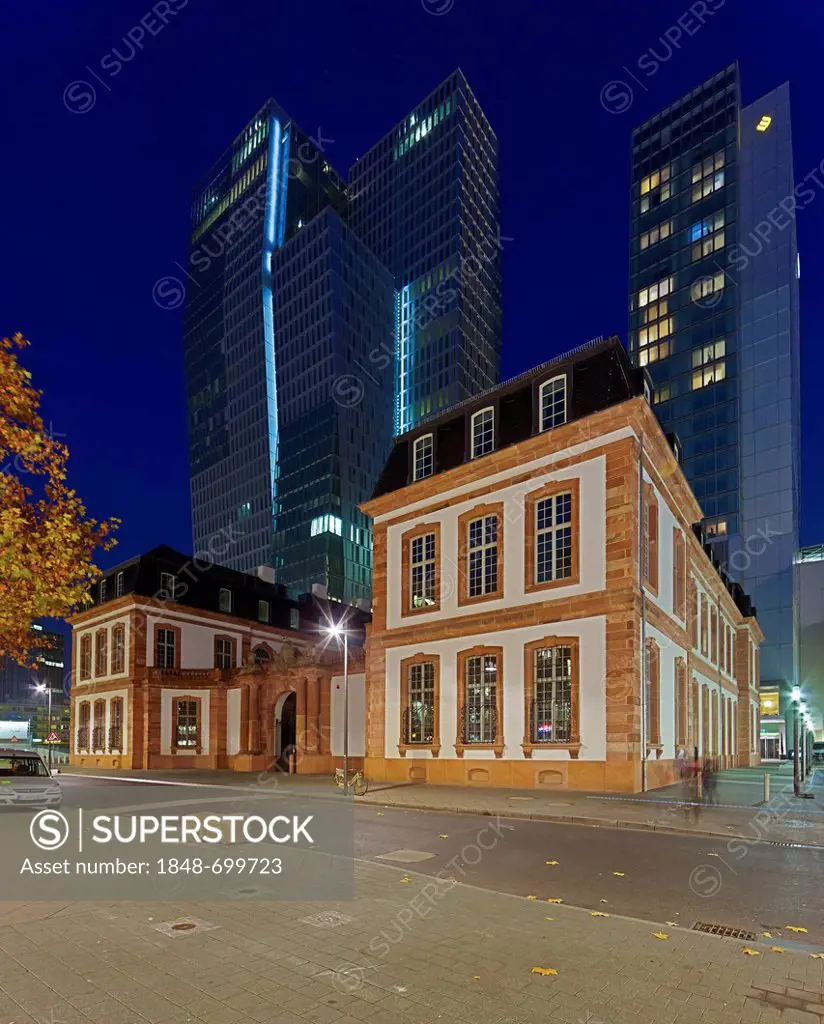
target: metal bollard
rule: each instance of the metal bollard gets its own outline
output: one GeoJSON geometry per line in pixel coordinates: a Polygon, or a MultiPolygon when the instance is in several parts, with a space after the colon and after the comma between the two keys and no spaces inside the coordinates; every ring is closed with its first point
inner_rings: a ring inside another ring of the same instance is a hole
{"type": "Polygon", "coordinates": [[[764,773],[764,803],[769,803],[770,797],[770,777],[769,773],[764,773]]]}

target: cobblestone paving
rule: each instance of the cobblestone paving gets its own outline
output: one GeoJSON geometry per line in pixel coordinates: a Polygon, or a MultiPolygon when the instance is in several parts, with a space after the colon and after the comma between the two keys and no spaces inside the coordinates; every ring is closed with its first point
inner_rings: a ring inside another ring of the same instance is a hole
{"type": "Polygon", "coordinates": [[[357,898],[349,903],[225,902],[187,904],[6,904],[0,913],[0,1024],[356,1024],[460,1024],[526,1024],[558,1021],[580,1024],[771,1021],[820,1024],[824,1016],[824,960],[813,956],[818,950],[784,940],[748,942],[700,934],[687,929],[617,917],[594,917],[587,911],[483,891],[386,867],[357,864],[357,898]],[[159,926],[187,922],[197,927],[168,934],[159,926]],[[533,974],[534,966],[554,970],[558,974],[533,974]],[[787,952],[772,952],[775,943],[787,952]]]}

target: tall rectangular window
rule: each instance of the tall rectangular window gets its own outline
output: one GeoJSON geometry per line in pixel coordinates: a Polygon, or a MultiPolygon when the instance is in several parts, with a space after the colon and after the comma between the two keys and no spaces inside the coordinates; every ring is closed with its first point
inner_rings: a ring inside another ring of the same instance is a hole
{"type": "Polygon", "coordinates": [[[673,611],[676,616],[684,621],[686,614],[686,551],[684,535],[676,526],[673,530],[673,611]]]}
{"type": "Polygon", "coordinates": [[[540,431],[546,431],[567,421],[566,376],[559,376],[541,384],[539,391],[540,419],[540,431]]]}
{"type": "Polygon", "coordinates": [[[108,658],[107,645],[108,639],[106,629],[101,629],[95,635],[95,676],[99,677],[107,675],[108,671],[108,658]]]}
{"type": "Polygon", "coordinates": [[[175,728],[174,735],[176,748],[183,749],[197,749],[199,745],[199,704],[197,700],[179,699],[175,703],[175,728]]]}
{"type": "Polygon", "coordinates": [[[109,747],[110,751],[122,751],[123,737],[123,698],[114,698],[110,704],[110,714],[109,747]]]}
{"type": "Polygon", "coordinates": [[[106,600],[107,594],[107,579],[102,579],[99,584],[99,602],[102,603],[106,600]]]}
{"type": "Polygon", "coordinates": [[[653,486],[645,481],[643,487],[644,492],[642,546],[642,557],[643,579],[644,584],[657,594],[659,577],[658,573],[659,553],[658,522],[658,502],[653,486]]]}
{"type": "Polygon", "coordinates": [[[157,597],[162,600],[174,600],[176,594],[177,584],[175,575],[170,573],[160,572],[160,592],[157,597]]]}
{"type": "Polygon", "coordinates": [[[87,680],[91,678],[92,670],[92,642],[91,635],[87,633],[81,637],[80,644],[79,674],[81,680],[87,680]]]}
{"type": "Polygon", "coordinates": [[[554,646],[535,649],[533,653],[533,685],[530,707],[530,739],[532,743],[570,742],[572,738],[572,667],[571,648],[567,646],[554,646]]]}
{"type": "Polygon", "coordinates": [[[258,608],[257,617],[259,622],[268,624],[270,616],[270,606],[268,600],[258,600],[258,608]]]}
{"type": "Polygon", "coordinates": [[[219,669],[231,669],[233,666],[233,645],[231,639],[222,637],[215,637],[215,667],[219,669]]]}
{"type": "Polygon", "coordinates": [[[410,604],[413,609],[435,605],[436,559],[436,542],[434,533],[428,533],[412,538],[410,545],[410,604]]]}
{"type": "Polygon", "coordinates": [[[413,446],[413,480],[418,480],[432,475],[434,471],[434,434],[427,434],[416,439],[413,446]]]}
{"type": "Polygon", "coordinates": [[[232,610],[232,590],[225,588],[220,588],[219,593],[219,611],[224,613],[231,614],[232,610]]]}
{"type": "Polygon", "coordinates": [[[535,582],[542,583],[567,578],[572,575],[572,494],[568,491],[537,501],[535,511],[535,582]]]}
{"type": "Polygon", "coordinates": [[[725,155],[723,150],[706,158],[693,166],[691,178],[692,184],[692,202],[696,202],[724,186],[725,182],[725,173],[723,169],[725,161],[725,155]]]}
{"type": "Polygon", "coordinates": [[[462,711],[463,733],[463,742],[467,744],[493,744],[497,741],[498,729],[497,694],[498,676],[498,659],[496,655],[481,655],[467,658],[464,664],[465,679],[464,684],[465,703],[462,711]]]}
{"type": "Polygon", "coordinates": [[[123,672],[125,668],[125,627],[122,623],[114,626],[112,634],[113,639],[112,650],[112,673],[115,674],[123,672]]]}
{"type": "Polygon", "coordinates": [[[117,572],[115,579],[115,597],[121,597],[124,592],[124,572],[117,572]]]}
{"type": "Polygon", "coordinates": [[[490,407],[474,413],[471,419],[471,455],[473,459],[494,451],[494,409],[490,407]]]}
{"type": "Polygon", "coordinates": [[[155,657],[156,667],[163,669],[174,669],[176,666],[176,636],[174,630],[160,627],[156,632],[155,657]]]}
{"type": "Polygon", "coordinates": [[[477,597],[492,593],[498,590],[498,515],[488,515],[468,522],[468,597],[477,597]]]}
{"type": "Polygon", "coordinates": [[[408,668],[406,709],[404,725],[404,742],[408,744],[430,744],[434,742],[435,728],[435,667],[433,661],[412,663],[408,668]]]}

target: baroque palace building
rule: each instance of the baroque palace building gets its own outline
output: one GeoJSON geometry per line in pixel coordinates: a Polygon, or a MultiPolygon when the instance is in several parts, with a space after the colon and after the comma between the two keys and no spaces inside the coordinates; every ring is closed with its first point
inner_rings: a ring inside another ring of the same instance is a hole
{"type": "Polygon", "coordinates": [[[727,577],[700,534],[702,512],[679,464],[679,439],[665,435],[650,405],[651,385],[646,370],[634,368],[617,338],[592,342],[427,420],[396,440],[372,499],[361,507],[374,520],[374,594],[366,657],[366,768],[370,779],[634,792],[667,784],[676,778],[678,753],[695,750],[727,766],[759,763],[759,647],[763,637],[748,596],[727,577]]]}
{"type": "MultiPolygon", "coordinates": [[[[247,574],[215,565],[210,556],[192,558],[163,546],[108,570],[95,586],[92,605],[73,617],[72,764],[114,768],[153,769],[232,769],[238,771],[292,770],[303,773],[331,772],[342,743],[342,659],[340,650],[324,634],[324,627],[341,617],[328,603],[291,596],[284,587],[247,574]]],[[[363,614],[348,608],[350,702],[357,725],[363,714],[363,614]]],[[[355,742],[351,747],[355,765],[363,751],[355,742]]]]}

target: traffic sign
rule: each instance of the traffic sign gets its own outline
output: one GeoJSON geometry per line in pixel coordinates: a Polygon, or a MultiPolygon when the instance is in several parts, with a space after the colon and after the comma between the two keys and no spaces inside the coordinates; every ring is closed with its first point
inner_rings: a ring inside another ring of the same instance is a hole
{"type": "Polygon", "coordinates": [[[16,735],[12,735],[10,739],[11,744],[12,743],[17,743],[18,739],[16,735]]]}
{"type": "Polygon", "coordinates": [[[48,743],[59,743],[60,739],[58,735],[53,731],[52,731],[45,742],[48,743]]]}

